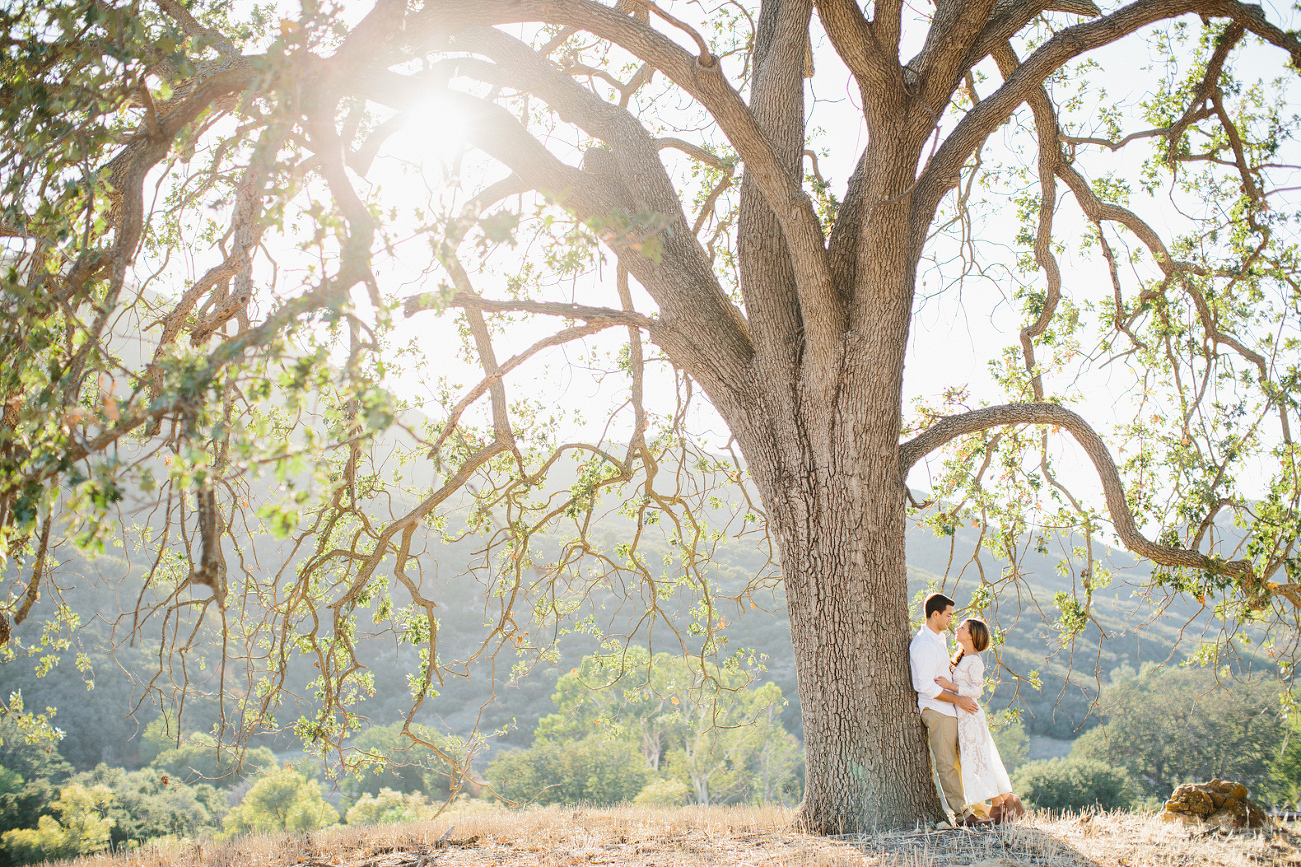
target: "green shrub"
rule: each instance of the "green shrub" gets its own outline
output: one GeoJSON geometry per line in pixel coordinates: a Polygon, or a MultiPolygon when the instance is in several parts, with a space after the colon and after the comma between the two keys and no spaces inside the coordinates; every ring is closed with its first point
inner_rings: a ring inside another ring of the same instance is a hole
{"type": "Polygon", "coordinates": [[[286,831],[310,831],[336,824],[339,818],[337,810],[325,801],[319,785],[291,768],[280,768],[269,772],[257,780],[240,803],[231,810],[223,820],[224,833],[227,838],[246,833],[286,831]]]}
{"type": "Polygon", "coordinates": [[[71,781],[89,788],[100,784],[112,792],[113,798],[106,814],[113,822],[111,841],[114,847],[126,847],[163,837],[188,838],[219,829],[221,816],[229,809],[226,794],[203,782],[192,787],[149,768],[130,772],[124,769],[100,764],[95,770],[76,775],[71,781]]]}
{"type": "Polygon", "coordinates": [[[114,820],[108,816],[113,800],[113,793],[104,785],[86,787],[75,783],[62,788],[59,799],[50,806],[58,816],[40,815],[36,828],[6,831],[3,835],[3,844],[11,859],[17,863],[32,863],[98,853],[108,849],[114,820]]]}
{"type": "Polygon", "coordinates": [[[633,803],[640,806],[680,806],[686,803],[692,793],[690,789],[683,781],[676,779],[660,779],[650,783],[633,799],[633,803]]]}
{"type": "Polygon", "coordinates": [[[412,792],[400,792],[386,788],[375,794],[363,794],[346,813],[346,824],[351,825],[381,825],[416,821],[431,816],[435,812],[435,808],[428,804],[420,794],[412,792]]]}
{"type": "Polygon", "coordinates": [[[1134,788],[1125,772],[1094,760],[1071,758],[1057,758],[1031,762],[1022,766],[1012,777],[1013,787],[1029,808],[1063,811],[1076,811],[1093,807],[1105,810],[1130,809],[1136,801],[1134,788]]]}
{"type": "Polygon", "coordinates": [[[644,789],[653,772],[647,767],[639,746],[626,740],[608,739],[597,733],[578,741],[557,742],[540,740],[527,750],[517,750],[497,756],[488,766],[487,777],[497,794],[512,801],[542,805],[557,804],[586,804],[594,806],[608,806],[631,801],[644,789]]]}

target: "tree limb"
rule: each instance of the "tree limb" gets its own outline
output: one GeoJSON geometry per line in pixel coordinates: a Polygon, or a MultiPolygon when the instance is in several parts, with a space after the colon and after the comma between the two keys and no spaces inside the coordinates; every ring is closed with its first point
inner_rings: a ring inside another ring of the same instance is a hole
{"type": "Polygon", "coordinates": [[[1301,69],[1301,41],[1275,27],[1266,20],[1260,8],[1226,0],[1137,0],[1111,14],[1067,28],[1055,34],[1023,61],[996,92],[980,102],[963,118],[926,166],[915,199],[915,208],[922,214],[933,213],[943,195],[956,184],[962,165],[998,126],[1053,72],[1066,62],[1086,52],[1118,40],[1152,23],[1190,13],[1229,18],[1242,23],[1252,32],[1289,51],[1295,64],[1301,69]]]}
{"type": "Polygon", "coordinates": [[[848,0],[818,0],[817,7],[819,17],[837,53],[853,74],[861,94],[892,90],[901,93],[903,89],[903,71],[897,58],[899,31],[898,3],[894,4],[893,16],[880,3],[876,4],[876,21],[869,23],[858,3],[848,0]]]}
{"type": "Polygon", "coordinates": [[[1071,433],[1090,459],[1098,475],[1115,532],[1126,548],[1137,555],[1166,566],[1197,569],[1216,574],[1230,574],[1240,579],[1248,596],[1254,598],[1261,592],[1251,562],[1247,560],[1226,561],[1194,551],[1166,546],[1148,540],[1139,530],[1128,504],[1120,475],[1103,440],[1081,416],[1059,405],[1046,404],[1010,404],[983,408],[943,419],[900,446],[900,468],[904,477],[918,459],[957,437],[999,426],[1019,424],[1040,424],[1060,427],[1071,433]]]}
{"type": "MultiPolygon", "coordinates": [[[[580,28],[620,46],[660,69],[668,78],[704,105],[742,158],[783,229],[798,278],[802,306],[808,311],[828,311],[836,309],[836,297],[823,255],[824,240],[817,215],[797,176],[787,170],[756,119],[724,76],[718,64],[704,65],[677,45],[644,23],[591,0],[490,0],[476,5],[472,16],[454,8],[454,0],[432,0],[411,17],[415,32],[445,32],[447,18],[462,22],[456,30],[471,23],[500,24],[535,20],[580,28]]],[[[840,337],[834,319],[816,314],[805,322],[808,339],[821,358],[833,357],[840,337]]]]}

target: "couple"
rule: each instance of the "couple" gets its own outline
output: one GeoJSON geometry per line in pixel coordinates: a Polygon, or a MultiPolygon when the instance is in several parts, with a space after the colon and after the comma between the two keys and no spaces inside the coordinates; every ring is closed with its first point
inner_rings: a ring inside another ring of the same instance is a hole
{"type": "Polygon", "coordinates": [[[944,799],[956,822],[969,826],[1000,822],[1024,815],[1024,807],[1015,795],[977,699],[983,691],[984,666],[980,653],[990,645],[989,627],[979,618],[963,619],[954,635],[961,649],[950,659],[945,633],[954,619],[954,601],[940,593],[931,593],[924,601],[925,622],[910,644],[911,675],[944,799]],[[988,800],[992,801],[988,819],[982,818],[974,807],[988,800]]]}

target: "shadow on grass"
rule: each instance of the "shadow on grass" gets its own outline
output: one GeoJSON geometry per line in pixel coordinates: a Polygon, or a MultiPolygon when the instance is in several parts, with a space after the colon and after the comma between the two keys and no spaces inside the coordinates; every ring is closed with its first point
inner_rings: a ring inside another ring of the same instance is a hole
{"type": "Polygon", "coordinates": [[[953,830],[886,833],[841,838],[872,862],[903,865],[1000,865],[1043,865],[1047,867],[1101,867],[1114,864],[1115,860],[1097,861],[1074,841],[1067,841],[1057,834],[1033,826],[1013,823],[980,830],[957,829],[953,830]]]}

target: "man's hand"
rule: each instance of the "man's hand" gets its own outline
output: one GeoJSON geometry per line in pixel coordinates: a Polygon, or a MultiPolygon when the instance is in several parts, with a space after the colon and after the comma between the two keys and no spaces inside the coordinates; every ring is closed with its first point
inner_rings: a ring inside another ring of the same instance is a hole
{"type": "Polygon", "coordinates": [[[976,701],[969,697],[958,695],[954,699],[953,703],[961,709],[970,713],[978,712],[979,706],[976,701]]]}

